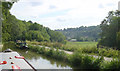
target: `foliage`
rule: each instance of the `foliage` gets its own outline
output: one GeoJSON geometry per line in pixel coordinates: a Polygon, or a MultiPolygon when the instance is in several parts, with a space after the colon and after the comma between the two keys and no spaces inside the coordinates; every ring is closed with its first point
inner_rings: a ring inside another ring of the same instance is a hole
{"type": "Polygon", "coordinates": [[[90,56],[84,55],[80,54],[82,53],[77,52],[71,55],[67,54],[63,51],[61,51],[57,50],[59,49],[55,50],[52,48],[49,49],[44,47],[34,46],[29,45],[30,49],[31,50],[38,53],[43,54],[43,55],[51,57],[57,60],[60,60],[67,63],[72,65],[74,67],[78,67],[79,69],[83,69],[81,68],[86,69],[100,69],[101,62],[104,61],[100,58],[98,58],[96,59],[90,56]]]}
{"type": "Polygon", "coordinates": [[[97,42],[67,42],[67,44],[55,43],[40,42],[36,42],[35,40],[35,42],[31,42],[27,41],[28,44],[32,44],[36,45],[47,46],[51,48],[52,47],[58,49],[66,50],[67,51],[78,52],[82,52],[83,54],[98,55],[102,56],[109,57],[117,58],[119,55],[120,51],[118,50],[106,47],[101,48],[97,48],[97,42]]]}
{"type": "Polygon", "coordinates": [[[53,48],[49,49],[48,49],[44,47],[34,46],[34,47],[30,45],[29,46],[30,50],[31,50],[40,54],[43,54],[47,56],[52,57],[58,60],[63,60],[66,56],[66,54],[62,51],[54,50],[53,48]]]}
{"type": "Polygon", "coordinates": [[[62,30],[57,30],[55,31],[60,31],[61,32],[65,35],[68,40],[75,39],[77,39],[77,41],[99,41],[97,40],[101,37],[99,37],[99,33],[101,32],[99,24],[98,26],[90,26],[88,27],[84,26],[86,27],[82,26],[78,28],[69,28],[62,30]]]}
{"type": "Polygon", "coordinates": [[[120,22],[119,24],[120,18],[118,15],[120,14],[119,11],[115,11],[114,13],[114,11],[110,11],[108,14],[108,17],[107,17],[101,22],[100,27],[102,31],[100,35],[101,37],[101,41],[100,39],[99,45],[101,45],[111,47],[115,47],[119,49],[120,48],[118,44],[119,44],[119,39],[120,41],[119,37],[120,35],[119,36],[120,27],[119,26],[120,22]]]}
{"type": "Polygon", "coordinates": [[[99,48],[98,51],[99,51],[99,55],[102,55],[108,57],[115,57],[116,58],[117,57],[118,59],[119,53],[120,51],[111,49],[112,48],[108,49],[104,48],[99,48]]]}
{"type": "Polygon", "coordinates": [[[113,60],[110,62],[105,62],[101,64],[101,69],[103,69],[105,71],[108,69],[110,70],[108,71],[112,71],[117,70],[118,71],[120,68],[120,61],[118,60],[113,60]]]}
{"type": "Polygon", "coordinates": [[[69,61],[70,59],[70,61],[73,66],[78,66],[79,67],[81,63],[82,66],[82,54],[81,54],[77,52],[75,53],[72,55],[71,54],[69,61]]]}
{"type": "Polygon", "coordinates": [[[44,27],[44,26],[37,23],[36,22],[34,23],[31,21],[27,21],[29,22],[19,20],[13,15],[9,12],[11,11],[9,11],[14,3],[8,2],[2,2],[2,13],[3,15],[2,20],[3,18],[2,25],[2,34],[3,36],[2,41],[5,42],[12,41],[17,42],[15,41],[19,40],[23,41],[28,40],[30,41],[35,40],[39,42],[43,41],[48,42],[56,42],[65,43],[65,41],[66,39],[64,35],[59,32],[54,31],[46,27],[44,27]]]}

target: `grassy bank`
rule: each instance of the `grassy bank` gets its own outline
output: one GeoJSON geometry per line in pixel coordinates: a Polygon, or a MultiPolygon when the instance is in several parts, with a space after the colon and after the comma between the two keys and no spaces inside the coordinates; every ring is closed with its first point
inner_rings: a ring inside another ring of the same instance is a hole
{"type": "Polygon", "coordinates": [[[102,55],[103,56],[116,58],[120,56],[119,55],[120,51],[110,48],[105,47],[103,48],[97,48],[97,42],[68,42],[65,44],[58,43],[44,42],[39,42],[33,41],[35,42],[29,42],[29,41],[26,43],[30,44],[39,45],[51,47],[60,49],[68,51],[77,52],[81,52],[85,54],[98,55],[102,55]]]}
{"type": "MultiPolygon", "coordinates": [[[[106,71],[106,69],[111,69],[108,71],[116,69],[114,70],[116,70],[120,68],[120,61],[118,60],[114,60],[110,62],[106,61],[103,60],[103,57],[99,58],[101,57],[97,58],[95,58],[90,56],[84,55],[82,55],[82,52],[77,52],[77,51],[73,54],[71,55],[67,54],[62,51],[54,50],[53,48],[49,49],[47,49],[44,47],[40,48],[42,47],[37,46],[33,46],[29,45],[29,50],[30,50],[39,54],[43,54],[41,55],[52,58],[56,60],[58,60],[68,64],[75,68],[82,69],[98,69],[104,71],[104,70],[106,71]]],[[[3,47],[4,51],[6,48],[16,48],[14,43],[12,42],[10,43],[5,43],[10,45],[4,45],[4,49],[3,47]]]]}
{"type": "Polygon", "coordinates": [[[40,54],[42,54],[49,57],[53,58],[57,60],[62,60],[62,61],[70,64],[75,67],[82,68],[84,68],[89,69],[87,68],[94,69],[98,69],[100,67],[99,64],[102,60],[99,59],[101,58],[96,59],[92,57],[81,55],[81,53],[77,53],[77,52],[72,55],[67,54],[62,51],[60,51],[52,49],[45,49],[43,46],[43,48],[36,46],[29,46],[31,50],[40,54]]]}
{"type": "Polygon", "coordinates": [[[110,62],[104,61],[102,57],[101,58],[97,58],[97,59],[93,57],[85,55],[81,55],[83,54],[79,52],[76,52],[72,55],[67,54],[62,51],[60,51],[52,49],[47,49],[44,47],[42,48],[38,46],[31,46],[29,45],[30,50],[31,50],[40,54],[42,54],[49,57],[53,58],[57,60],[61,60],[62,61],[70,64],[71,66],[76,67],[80,69],[112,69],[110,68],[115,69],[119,69],[120,67],[120,62],[118,61],[114,61],[114,60],[110,62]],[[115,66],[117,67],[114,67],[115,66]]]}
{"type": "Polygon", "coordinates": [[[91,48],[95,47],[96,49],[97,42],[68,42],[65,44],[63,44],[55,42],[54,43],[48,42],[41,42],[31,41],[33,42],[27,41],[28,44],[40,45],[45,46],[56,48],[57,48],[69,51],[74,51],[72,52],[77,51],[82,48],[89,48],[87,47],[91,48]]]}

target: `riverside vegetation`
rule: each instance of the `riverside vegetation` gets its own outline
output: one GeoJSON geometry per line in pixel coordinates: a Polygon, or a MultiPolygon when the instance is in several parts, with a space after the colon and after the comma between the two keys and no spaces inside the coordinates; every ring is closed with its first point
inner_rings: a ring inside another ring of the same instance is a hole
{"type": "Polygon", "coordinates": [[[28,40],[30,41],[35,40],[39,42],[43,41],[46,42],[55,42],[64,43],[66,42],[65,37],[62,33],[55,31],[52,30],[47,27],[43,27],[45,26],[39,24],[35,22],[29,21],[20,20],[15,17],[15,16],[10,13],[10,11],[9,11],[14,3],[12,2],[13,3],[9,2],[2,2],[2,16],[3,14],[2,19],[2,43],[6,42],[13,41],[15,42],[19,40],[23,41],[28,40]]]}
{"type": "MultiPolygon", "coordinates": [[[[52,49],[54,48],[48,49],[44,47],[34,46],[29,45],[29,50],[30,50],[39,54],[41,54],[48,57],[52,58],[56,60],[59,60],[66,63],[71,65],[71,66],[76,68],[77,69],[95,69],[104,71],[104,70],[106,71],[106,69],[113,70],[115,69],[116,70],[120,68],[120,61],[118,59],[116,60],[113,59],[113,60],[109,62],[110,61],[106,61],[102,58],[104,57],[95,58],[91,56],[81,54],[83,53],[81,52],[77,52],[77,51],[73,53],[75,54],[69,55],[71,54],[67,54],[63,51],[59,51],[58,49],[56,50],[52,49]]],[[[7,47],[2,49],[5,50],[7,48],[16,48],[16,44],[13,42],[8,42],[10,43],[5,43],[4,47],[7,47]],[[11,46],[6,46],[9,44],[11,46]]]]}
{"type": "Polygon", "coordinates": [[[56,43],[50,43],[46,42],[48,43],[44,42],[40,42],[32,41],[34,42],[27,41],[28,44],[39,45],[51,47],[53,48],[60,49],[68,51],[77,52],[81,52],[85,54],[98,55],[100,55],[108,57],[118,58],[119,56],[120,51],[118,50],[117,50],[110,48],[106,47],[102,48],[97,48],[97,42],[67,42],[66,44],[56,43]]]}
{"type": "Polygon", "coordinates": [[[114,58],[111,62],[105,61],[104,61],[103,57],[96,58],[86,55],[81,55],[83,54],[79,52],[75,52],[75,53],[71,55],[67,54],[66,53],[62,51],[54,50],[53,48],[49,49],[47,49],[44,47],[40,48],[42,47],[36,46],[31,46],[29,45],[30,50],[31,50],[40,54],[42,54],[49,57],[53,58],[57,60],[62,60],[62,61],[70,64],[74,67],[76,67],[80,69],[98,69],[102,70],[111,69],[119,69],[120,67],[120,61],[118,60],[114,60],[114,58]]]}
{"type": "MultiPolygon", "coordinates": [[[[120,29],[120,25],[119,20],[120,22],[120,17],[117,16],[120,15],[120,12],[118,11],[111,11],[108,13],[108,17],[107,17],[101,22],[100,26],[96,26],[99,27],[100,27],[101,31],[100,34],[100,38],[97,35],[97,39],[98,43],[96,42],[77,42],[73,43],[69,42],[66,41],[67,36],[64,35],[60,32],[49,29],[49,28],[39,24],[35,22],[34,23],[31,21],[22,21],[18,19],[13,15],[9,11],[14,3],[8,2],[2,2],[2,6],[1,5],[0,7],[2,7],[2,16],[3,15],[1,19],[2,19],[2,40],[4,44],[10,42],[15,45],[15,43],[17,40],[26,41],[26,40],[31,41],[26,43],[48,46],[52,48],[50,49],[45,49],[45,47],[41,48],[37,46],[33,46],[29,45],[30,50],[31,50],[40,54],[42,54],[49,57],[54,58],[58,60],[62,60],[62,61],[70,64],[73,66],[83,69],[119,69],[120,67],[119,55],[120,51],[117,49],[120,49],[120,29]],[[112,57],[116,58],[117,57],[119,58],[114,60],[114,59],[110,62],[103,60],[103,56],[112,57]],[[68,50],[68,51],[72,51],[75,53],[71,55],[70,55],[58,50],[59,49],[68,50]],[[93,57],[86,55],[82,55],[85,54],[93,54],[102,56],[98,58],[97,59],[93,57]],[[98,42],[98,38],[101,39],[98,42]],[[56,50],[52,49],[54,48],[58,49],[56,50]],[[98,49],[96,44],[98,44],[98,49]],[[34,41],[36,42],[31,42],[34,41]],[[109,18],[110,17],[112,18],[109,18]],[[101,47],[103,48],[100,48],[101,47]]],[[[79,37],[77,37],[81,39],[79,41],[82,39],[79,37]]],[[[95,38],[91,40],[95,40],[95,38]]],[[[83,41],[86,40],[85,38],[83,41]]],[[[92,35],[91,39],[93,37],[92,35]]],[[[78,34],[77,36],[79,36],[78,34]]]]}

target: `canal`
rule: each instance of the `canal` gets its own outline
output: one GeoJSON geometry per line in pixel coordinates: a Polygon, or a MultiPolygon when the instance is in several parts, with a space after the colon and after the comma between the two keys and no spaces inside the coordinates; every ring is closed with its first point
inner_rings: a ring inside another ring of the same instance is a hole
{"type": "Polygon", "coordinates": [[[61,61],[59,61],[55,59],[48,57],[42,55],[35,52],[31,51],[27,49],[22,50],[17,48],[15,48],[14,44],[12,44],[6,43],[8,44],[4,44],[3,47],[2,51],[8,49],[8,48],[12,49],[12,50],[17,52],[21,55],[25,57],[30,64],[32,64],[33,67],[35,67],[35,69],[63,69],[69,71],[67,70],[72,71],[78,71],[74,69],[70,66],[70,65],[61,61]]]}

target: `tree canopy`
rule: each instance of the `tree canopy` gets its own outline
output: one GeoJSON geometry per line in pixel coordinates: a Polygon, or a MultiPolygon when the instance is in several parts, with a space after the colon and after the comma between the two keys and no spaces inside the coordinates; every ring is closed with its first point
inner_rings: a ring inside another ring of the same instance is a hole
{"type": "Polygon", "coordinates": [[[99,35],[101,31],[100,28],[99,24],[98,26],[90,26],[88,27],[84,26],[86,27],[82,26],[78,28],[69,28],[62,30],[57,30],[55,31],[60,31],[61,32],[65,35],[68,40],[73,39],[77,39],[77,41],[98,41],[99,37],[100,39],[99,35]]]}
{"type": "Polygon", "coordinates": [[[100,45],[112,47],[120,48],[120,43],[119,45],[120,39],[120,15],[119,17],[120,13],[119,11],[111,11],[107,14],[109,15],[101,22],[100,27],[102,31],[100,35],[101,37],[101,39],[99,43],[100,45]]]}
{"type": "Polygon", "coordinates": [[[2,2],[2,16],[3,14],[2,19],[3,17],[2,26],[2,38],[3,42],[14,41],[21,40],[23,41],[27,40],[31,40],[29,41],[35,40],[39,42],[43,41],[50,42],[57,42],[64,43],[66,39],[65,39],[64,35],[59,32],[54,31],[35,22],[33,23],[32,21],[28,21],[27,23],[27,21],[23,21],[18,19],[13,15],[9,12],[11,11],[9,11],[14,3],[8,2],[2,2]]]}

